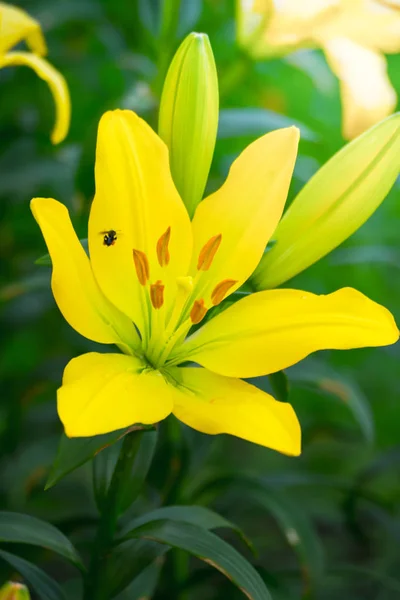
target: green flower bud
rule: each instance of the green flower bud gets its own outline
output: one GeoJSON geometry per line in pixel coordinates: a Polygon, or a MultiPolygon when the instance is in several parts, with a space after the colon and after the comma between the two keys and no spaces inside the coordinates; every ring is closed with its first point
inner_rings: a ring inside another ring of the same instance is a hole
{"type": "Polygon", "coordinates": [[[207,34],[190,33],[181,44],[172,61],[167,74],[162,93],[159,118],[159,134],[169,148],[171,170],[174,181],[191,217],[203,195],[212,159],[217,134],[219,102],[217,72],[211,47],[207,34]]]}
{"type": "Polygon", "coordinates": [[[379,123],[344,147],[327,162],[310,180],[303,188],[285,214],[272,237],[273,243],[264,255],[253,277],[254,286],[259,290],[276,287],[302,271],[335,248],[355,232],[374,212],[382,202],[395,182],[400,170],[400,112],[379,123]]]}
{"type": "Polygon", "coordinates": [[[7,582],[0,590],[0,600],[30,600],[30,594],[28,588],[24,585],[20,583],[14,582],[7,582]]]}

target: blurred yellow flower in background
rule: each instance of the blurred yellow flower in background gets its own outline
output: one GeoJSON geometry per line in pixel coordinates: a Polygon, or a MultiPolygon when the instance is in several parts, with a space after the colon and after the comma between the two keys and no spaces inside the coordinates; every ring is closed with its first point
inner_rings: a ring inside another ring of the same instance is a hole
{"type": "Polygon", "coordinates": [[[0,68],[21,65],[30,67],[48,84],[54,98],[56,109],[56,121],[50,138],[55,145],[60,142],[67,136],[70,120],[70,99],[67,85],[63,76],[49,63],[43,57],[47,52],[46,44],[39,23],[24,11],[14,6],[0,2],[0,68]],[[21,51],[10,51],[16,44],[25,41],[31,52],[21,51]]]}
{"type": "Polygon", "coordinates": [[[340,81],[343,117],[343,134],[346,139],[352,139],[374,124],[393,112],[397,103],[397,98],[388,76],[385,54],[400,52],[400,4],[395,0],[238,0],[238,41],[255,58],[264,58],[282,56],[300,48],[309,47],[321,48],[324,52],[329,65],[340,81]]]}

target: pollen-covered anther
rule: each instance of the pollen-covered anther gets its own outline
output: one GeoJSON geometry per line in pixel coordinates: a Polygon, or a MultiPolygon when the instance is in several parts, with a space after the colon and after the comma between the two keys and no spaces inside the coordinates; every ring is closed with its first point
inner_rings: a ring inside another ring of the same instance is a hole
{"type": "Polygon", "coordinates": [[[204,300],[200,299],[195,301],[191,310],[190,314],[190,318],[193,324],[198,324],[203,319],[207,312],[207,309],[204,304],[204,300]]]}
{"type": "Polygon", "coordinates": [[[168,227],[167,229],[159,239],[157,242],[156,248],[158,261],[161,267],[167,266],[170,260],[169,247],[168,249],[171,233],[171,227],[168,227]]]}
{"type": "Polygon", "coordinates": [[[219,304],[225,297],[230,288],[232,288],[237,282],[237,280],[226,279],[217,284],[212,292],[211,296],[212,304],[215,306],[219,304]]]}
{"type": "Polygon", "coordinates": [[[200,270],[207,271],[210,267],[217,251],[220,245],[222,238],[222,234],[219,234],[209,239],[200,251],[198,260],[197,269],[200,270]]]}
{"type": "Polygon", "coordinates": [[[156,283],[150,286],[150,297],[152,305],[155,309],[159,309],[163,306],[164,300],[164,287],[161,280],[157,280],[156,283]]]}
{"type": "Polygon", "coordinates": [[[141,285],[145,285],[149,279],[150,275],[150,271],[148,258],[144,252],[133,248],[133,257],[136,271],[138,279],[141,285]]]}

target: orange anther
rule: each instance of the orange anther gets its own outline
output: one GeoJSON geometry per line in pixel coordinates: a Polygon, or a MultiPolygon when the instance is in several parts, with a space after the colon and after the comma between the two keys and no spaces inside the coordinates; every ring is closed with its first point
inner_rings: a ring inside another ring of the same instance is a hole
{"type": "Polygon", "coordinates": [[[164,302],[164,287],[161,280],[157,280],[156,283],[150,286],[150,294],[151,302],[154,308],[157,309],[161,308],[164,302]]]}
{"type": "Polygon", "coordinates": [[[212,302],[215,306],[219,304],[225,297],[230,288],[236,284],[238,280],[227,279],[222,281],[216,286],[212,292],[211,297],[212,302]]]}
{"type": "Polygon", "coordinates": [[[207,309],[204,304],[204,300],[200,299],[195,301],[191,310],[190,314],[190,318],[193,324],[198,324],[204,317],[207,312],[207,309]]]}
{"type": "Polygon", "coordinates": [[[171,231],[171,227],[168,227],[164,233],[159,239],[157,243],[156,249],[157,253],[158,261],[161,267],[167,266],[170,260],[170,256],[168,247],[170,239],[171,231]]]}
{"type": "Polygon", "coordinates": [[[133,248],[133,257],[137,275],[139,281],[142,285],[146,285],[150,275],[149,263],[146,254],[142,251],[133,248]]]}
{"type": "Polygon", "coordinates": [[[199,254],[197,269],[200,270],[207,271],[210,267],[217,251],[220,245],[222,238],[222,234],[219,234],[207,240],[209,241],[204,245],[199,254]]]}

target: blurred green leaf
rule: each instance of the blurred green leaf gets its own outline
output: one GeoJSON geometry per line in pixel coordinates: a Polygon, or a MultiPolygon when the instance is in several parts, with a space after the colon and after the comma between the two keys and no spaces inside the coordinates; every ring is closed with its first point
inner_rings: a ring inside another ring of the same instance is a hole
{"type": "Polygon", "coordinates": [[[29,515],[4,511],[0,511],[0,542],[6,542],[30,544],[36,545],[53,551],[59,554],[80,568],[84,568],[83,564],[76,550],[72,544],[64,534],[52,525],[29,515]]]}
{"type": "Polygon", "coordinates": [[[69,438],[64,434],[62,434],[58,450],[57,455],[50,471],[46,484],[46,490],[52,487],[61,479],[92,458],[102,450],[110,445],[114,443],[128,433],[130,429],[126,429],[88,438],[69,438]]]}
{"type": "Polygon", "coordinates": [[[13,554],[11,554],[3,550],[0,550],[0,558],[6,562],[21,575],[28,585],[32,586],[38,597],[42,600],[67,600],[65,594],[58,584],[43,571],[31,563],[13,554]]]}
{"type": "Polygon", "coordinates": [[[157,586],[159,577],[163,562],[161,558],[152,563],[141,572],[124,591],[115,598],[115,600],[144,600],[150,599],[153,595],[157,586]]]}
{"type": "Polygon", "coordinates": [[[123,591],[137,578],[139,578],[144,570],[156,561],[159,565],[162,561],[163,556],[170,549],[166,546],[147,539],[133,539],[117,545],[112,549],[107,562],[105,577],[107,582],[110,596],[112,598],[123,591]]]}
{"type": "Polygon", "coordinates": [[[232,582],[251,600],[269,600],[271,597],[262,579],[251,564],[231,546],[214,534],[192,523],[163,520],[157,520],[141,526],[129,533],[131,537],[148,539],[186,551],[222,572],[232,582]]]}
{"type": "MultiPolygon", "coordinates": [[[[347,376],[338,374],[333,370],[323,366],[315,361],[309,369],[302,365],[302,366],[293,370],[293,380],[311,387],[338,400],[348,407],[359,426],[366,441],[370,444],[374,441],[375,433],[374,421],[371,409],[367,399],[358,385],[347,376]]],[[[289,375],[292,379],[292,370],[289,375]]]]}
{"type": "Polygon", "coordinates": [[[291,126],[297,126],[300,130],[301,138],[308,141],[315,142],[319,142],[319,135],[305,125],[285,115],[277,113],[267,109],[259,108],[230,108],[221,110],[219,118],[218,139],[225,139],[250,136],[260,136],[270,131],[291,126]]]}
{"type": "Polygon", "coordinates": [[[239,536],[254,554],[254,548],[252,542],[247,538],[239,527],[212,510],[203,506],[193,506],[178,505],[172,506],[161,507],[136,518],[127,525],[121,533],[122,540],[130,538],[130,531],[150,522],[158,520],[168,519],[174,521],[190,523],[207,530],[222,528],[229,528],[236,532],[239,536]]]}
{"type": "MultiPolygon", "coordinates": [[[[158,434],[157,430],[147,428],[140,431],[135,432],[135,449],[130,451],[134,453],[132,466],[128,475],[124,477],[124,484],[118,495],[118,513],[123,514],[136,499],[141,490],[152,462],[157,442],[157,438],[158,434]]],[[[121,448],[121,444],[116,444],[106,448],[99,454],[94,457],[93,464],[93,470],[94,488],[96,501],[100,511],[103,510],[119,453],[121,448]]]]}
{"type": "Polygon", "coordinates": [[[269,489],[263,490],[256,490],[254,489],[246,493],[246,497],[255,502],[272,514],[278,522],[283,531],[288,542],[298,556],[301,564],[302,575],[304,580],[305,588],[308,589],[310,584],[314,584],[321,579],[324,568],[324,553],[322,544],[310,520],[305,512],[298,505],[295,500],[292,500],[288,495],[278,491],[269,489]]]}
{"type": "Polygon", "coordinates": [[[269,380],[274,394],[279,401],[286,402],[288,401],[289,389],[289,384],[288,379],[286,375],[283,371],[281,371],[268,375],[269,380]]]}

